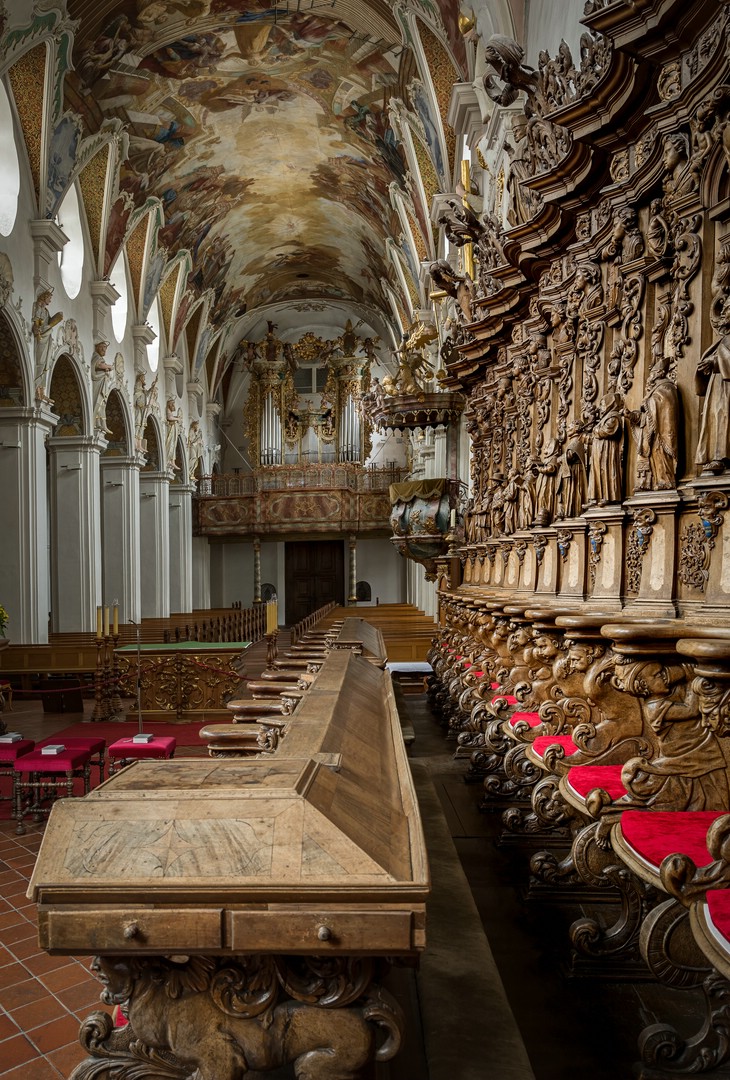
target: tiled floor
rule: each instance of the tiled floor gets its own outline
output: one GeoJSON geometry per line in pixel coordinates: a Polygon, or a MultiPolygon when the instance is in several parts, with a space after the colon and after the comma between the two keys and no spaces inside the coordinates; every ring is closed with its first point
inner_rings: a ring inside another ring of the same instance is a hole
{"type": "MultiPolygon", "coordinates": [[[[89,972],[89,961],[63,956],[50,956],[38,948],[36,907],[25,895],[45,825],[30,822],[24,835],[16,836],[16,823],[7,819],[8,802],[1,805],[4,820],[0,820],[0,1076],[5,1080],[48,1080],[67,1076],[85,1055],[78,1042],[79,1021],[96,1008],[109,1010],[99,1002],[100,984],[89,972]]],[[[79,718],[70,714],[44,720],[38,709],[24,703],[5,718],[30,737],[37,739],[53,733],[79,718]]],[[[7,795],[10,779],[3,777],[2,795],[7,795]]]]}
{"type": "MultiPolygon", "coordinates": [[[[10,820],[10,802],[0,798],[0,1079],[8,1080],[53,1080],[68,1076],[85,1055],[78,1041],[79,1022],[95,1010],[112,1011],[100,1002],[101,985],[88,969],[92,958],[53,957],[38,948],[36,906],[25,896],[45,825],[26,819],[26,834],[17,836],[15,822],[10,820]]],[[[94,701],[85,701],[85,713],[44,713],[39,701],[15,698],[13,711],[2,713],[7,729],[16,730],[37,742],[91,715],[94,701]]],[[[249,675],[265,667],[265,642],[251,648],[248,663],[249,675]]],[[[204,747],[178,747],[177,755],[206,754],[204,747]]],[[[7,797],[11,788],[11,777],[0,776],[0,796],[7,797]]],[[[92,787],[98,782],[98,770],[92,769],[92,787]]]]}

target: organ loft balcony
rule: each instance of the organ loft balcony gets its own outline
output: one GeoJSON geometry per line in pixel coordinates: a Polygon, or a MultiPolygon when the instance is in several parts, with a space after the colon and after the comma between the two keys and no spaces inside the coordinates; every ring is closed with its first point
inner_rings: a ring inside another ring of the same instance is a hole
{"type": "Polygon", "coordinates": [[[262,466],[248,473],[219,474],[203,478],[193,499],[193,532],[198,536],[250,538],[264,534],[281,539],[311,538],[313,532],[324,539],[345,533],[374,538],[391,536],[389,486],[403,480],[407,469],[392,465],[381,467],[365,466],[349,462],[311,465],[282,465],[262,466]]]}

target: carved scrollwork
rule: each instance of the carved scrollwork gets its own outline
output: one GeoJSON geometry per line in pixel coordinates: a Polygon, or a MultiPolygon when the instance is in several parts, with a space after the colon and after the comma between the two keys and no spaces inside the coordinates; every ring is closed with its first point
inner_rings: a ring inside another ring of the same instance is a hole
{"type": "Polygon", "coordinates": [[[569,530],[563,529],[559,529],[557,533],[557,546],[562,561],[566,562],[568,557],[571,545],[573,541],[573,533],[569,530]]]}
{"type": "Polygon", "coordinates": [[[653,525],[656,521],[656,514],[650,508],[646,507],[633,512],[633,522],[628,532],[626,551],[626,592],[634,595],[639,592],[641,581],[643,559],[647,551],[653,530],[653,525]]]}
{"type": "Polygon", "coordinates": [[[607,531],[607,527],[605,523],[601,521],[595,521],[590,524],[588,531],[589,555],[589,573],[591,588],[595,587],[595,582],[597,567],[601,560],[601,550],[604,537],[607,531]]]}
{"type": "Polygon", "coordinates": [[[710,1070],[726,1062],[730,1054],[730,984],[716,972],[712,972],[703,982],[706,1015],[702,1030],[695,1036],[685,1040],[672,1025],[656,1023],[646,1028],[639,1037],[639,1049],[642,1061],[651,1066],[660,1066],[663,1071],[669,1066],[673,1075],[690,1075],[710,1070]]]}
{"type": "Polygon", "coordinates": [[[678,575],[681,582],[688,587],[704,591],[708,580],[711,554],[715,546],[715,539],[723,521],[723,513],[728,507],[728,498],[723,492],[711,491],[702,494],[698,499],[698,511],[700,522],[693,522],[687,525],[680,536],[680,557],[678,575]]]}

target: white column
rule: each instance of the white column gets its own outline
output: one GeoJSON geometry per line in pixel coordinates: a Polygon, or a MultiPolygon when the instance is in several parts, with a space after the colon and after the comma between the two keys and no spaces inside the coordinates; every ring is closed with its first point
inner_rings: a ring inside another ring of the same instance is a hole
{"type": "Polygon", "coordinates": [[[175,612],[192,612],[193,583],[192,560],[192,501],[193,485],[178,485],[174,484],[170,486],[169,524],[170,546],[170,611],[175,612]]]}
{"type": "Polygon", "coordinates": [[[102,604],[100,476],[99,463],[101,447],[107,443],[98,436],[74,436],[49,439],[50,467],[51,545],[51,613],[52,630],[63,632],[88,632],[96,629],[96,606],[102,604]]]}
{"type": "Polygon", "coordinates": [[[447,455],[447,433],[448,429],[443,425],[438,425],[434,430],[434,475],[437,477],[446,477],[450,476],[447,455]]]}
{"type": "Polygon", "coordinates": [[[140,476],[140,540],[142,556],[141,561],[141,617],[166,618],[170,613],[170,549],[169,526],[169,476],[165,473],[141,471],[140,476]]]}
{"type": "Polygon", "coordinates": [[[192,610],[207,609],[211,607],[211,572],[210,545],[207,537],[191,537],[192,591],[192,610]]]}
{"type": "Polygon", "coordinates": [[[47,643],[48,639],[48,616],[50,608],[49,539],[46,455],[45,441],[58,419],[45,404],[38,408],[0,409],[0,490],[3,494],[2,527],[0,531],[0,599],[10,618],[7,634],[14,643],[23,644],[47,643]]]}
{"type": "Polygon", "coordinates": [[[140,505],[139,462],[137,458],[102,458],[100,464],[102,504],[102,554],[103,570],[102,575],[104,603],[111,605],[116,599],[119,605],[119,620],[123,623],[141,621],[141,588],[140,505]]]}

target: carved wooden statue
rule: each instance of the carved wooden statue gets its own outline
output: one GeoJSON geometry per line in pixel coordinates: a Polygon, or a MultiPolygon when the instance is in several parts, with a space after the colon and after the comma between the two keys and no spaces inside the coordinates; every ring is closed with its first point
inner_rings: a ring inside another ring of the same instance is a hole
{"type": "Polygon", "coordinates": [[[655,360],[650,370],[646,390],[646,395],[639,409],[630,411],[627,415],[637,447],[636,490],[669,490],[675,488],[678,453],[679,396],[676,385],[667,375],[670,358],[660,355],[655,360]]]}
{"type": "Polygon", "coordinates": [[[602,505],[621,501],[623,496],[622,485],[622,467],[624,420],[624,410],[621,396],[612,392],[604,396],[599,404],[599,415],[592,434],[588,488],[588,503],[602,505]]]}
{"type": "Polygon", "coordinates": [[[579,421],[573,421],[568,427],[567,433],[568,437],[559,464],[556,494],[557,516],[563,518],[572,518],[580,516],[586,497],[586,479],[585,450],[582,435],[582,427],[579,421]]]}
{"type": "Polygon", "coordinates": [[[701,417],[700,435],[695,460],[703,472],[714,473],[723,472],[730,454],[730,245],[724,245],[718,258],[712,282],[713,302],[710,318],[714,328],[722,336],[705,351],[697,365],[697,390],[705,393],[701,417]]]}

